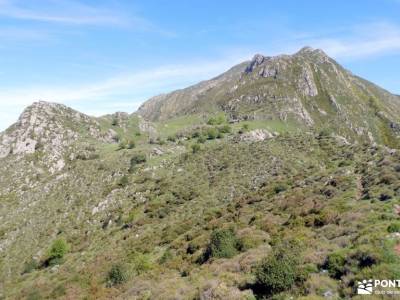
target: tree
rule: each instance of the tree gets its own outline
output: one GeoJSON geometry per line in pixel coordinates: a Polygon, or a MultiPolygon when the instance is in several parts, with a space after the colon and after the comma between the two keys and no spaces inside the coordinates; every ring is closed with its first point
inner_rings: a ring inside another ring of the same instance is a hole
{"type": "Polygon", "coordinates": [[[282,292],[291,288],[295,283],[297,278],[296,261],[295,259],[289,256],[280,254],[273,254],[263,259],[260,263],[255,270],[256,282],[259,288],[269,294],[273,294],[282,292]]]}

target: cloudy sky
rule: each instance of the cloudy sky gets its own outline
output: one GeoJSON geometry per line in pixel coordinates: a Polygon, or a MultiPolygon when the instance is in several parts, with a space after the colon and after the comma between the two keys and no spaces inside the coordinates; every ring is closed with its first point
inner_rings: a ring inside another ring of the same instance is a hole
{"type": "Polygon", "coordinates": [[[261,0],[257,1],[207,0],[142,0],[0,0],[0,130],[4,129],[16,120],[24,107],[37,100],[60,102],[92,115],[99,115],[116,111],[134,112],[144,100],[154,95],[180,88],[217,75],[237,63],[250,59],[256,52],[268,55],[294,52],[306,45],[322,49],[354,73],[372,81],[394,93],[400,94],[400,0],[339,0],[331,1],[309,0],[261,0]]]}

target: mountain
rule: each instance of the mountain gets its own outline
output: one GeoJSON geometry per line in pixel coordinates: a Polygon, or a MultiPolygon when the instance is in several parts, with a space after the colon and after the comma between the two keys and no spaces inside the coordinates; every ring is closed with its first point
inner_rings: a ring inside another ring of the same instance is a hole
{"type": "Polygon", "coordinates": [[[40,101],[26,108],[16,123],[0,134],[0,299],[247,299],[357,299],[357,283],[367,278],[397,278],[400,261],[400,200],[399,97],[351,74],[320,50],[304,48],[296,54],[273,57],[258,55],[215,78],[184,89],[150,99],[136,112],[131,114],[120,112],[100,117],[92,117],[60,104],[40,101]]]}
{"type": "Polygon", "coordinates": [[[191,114],[207,114],[219,111],[224,112],[232,122],[240,120],[255,121],[276,121],[292,124],[296,127],[330,128],[338,134],[351,139],[369,139],[391,145],[399,145],[395,138],[399,133],[400,97],[389,93],[373,84],[354,75],[345,69],[321,50],[305,47],[293,55],[282,55],[274,57],[255,55],[252,61],[240,64],[218,77],[181,90],[155,97],[147,101],[139,108],[138,113],[145,118],[154,121],[160,121],[191,114]]]}

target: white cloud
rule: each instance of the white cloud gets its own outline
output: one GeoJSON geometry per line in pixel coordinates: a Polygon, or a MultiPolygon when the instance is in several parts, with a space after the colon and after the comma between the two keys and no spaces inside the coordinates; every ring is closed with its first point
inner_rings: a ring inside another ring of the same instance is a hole
{"type": "Polygon", "coordinates": [[[317,48],[321,48],[330,55],[336,58],[349,60],[360,59],[364,59],[368,57],[400,52],[400,27],[394,24],[383,22],[375,22],[377,23],[363,24],[343,30],[334,34],[330,34],[326,36],[320,35],[319,37],[313,38],[312,36],[304,39],[300,39],[300,42],[317,48]]]}
{"type": "Polygon", "coordinates": [[[73,0],[67,1],[45,1],[33,2],[34,6],[26,6],[27,2],[12,0],[2,0],[0,3],[0,16],[22,20],[69,24],[76,25],[124,25],[129,21],[123,14],[108,11],[108,10],[82,4],[82,3],[73,0]]]}

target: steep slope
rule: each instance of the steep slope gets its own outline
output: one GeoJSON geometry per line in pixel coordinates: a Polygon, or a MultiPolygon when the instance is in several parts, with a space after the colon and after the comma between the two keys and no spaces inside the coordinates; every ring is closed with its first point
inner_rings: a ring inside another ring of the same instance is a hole
{"type": "Polygon", "coordinates": [[[160,121],[186,114],[190,114],[200,112],[209,112],[211,113],[218,108],[212,100],[216,99],[223,98],[227,91],[231,89],[240,78],[241,74],[245,70],[248,63],[245,62],[236,66],[219,76],[210,80],[202,82],[193,86],[167,94],[163,94],[152,98],[139,107],[138,113],[145,118],[152,121],[160,121]]]}
{"type": "Polygon", "coordinates": [[[400,97],[392,94],[350,73],[322,51],[307,47],[292,55],[283,55],[272,57],[256,55],[251,62],[241,64],[216,78],[185,89],[156,97],[146,102],[139,108],[138,113],[147,119],[159,121],[190,114],[208,114],[220,111],[226,113],[232,122],[239,120],[273,120],[295,124],[300,127],[310,127],[318,129],[328,128],[349,139],[373,140],[394,147],[399,146],[400,110],[400,97]]]}

